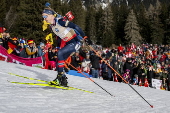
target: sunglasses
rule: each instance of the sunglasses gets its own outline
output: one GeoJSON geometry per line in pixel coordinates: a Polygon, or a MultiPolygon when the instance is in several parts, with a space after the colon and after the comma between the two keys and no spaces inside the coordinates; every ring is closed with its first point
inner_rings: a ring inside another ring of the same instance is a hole
{"type": "Polygon", "coordinates": [[[49,15],[45,15],[41,17],[46,18],[49,17],[47,16],[49,15]]]}

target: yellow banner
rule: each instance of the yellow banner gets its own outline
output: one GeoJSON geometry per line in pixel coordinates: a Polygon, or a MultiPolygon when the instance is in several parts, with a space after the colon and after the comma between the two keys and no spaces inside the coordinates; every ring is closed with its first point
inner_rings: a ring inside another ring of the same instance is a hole
{"type": "Polygon", "coordinates": [[[47,43],[50,43],[52,45],[53,44],[53,40],[52,33],[48,34],[46,37],[47,43]]]}
{"type": "Polygon", "coordinates": [[[49,23],[47,23],[44,19],[43,21],[43,26],[42,24],[43,31],[47,29],[49,23]]]}

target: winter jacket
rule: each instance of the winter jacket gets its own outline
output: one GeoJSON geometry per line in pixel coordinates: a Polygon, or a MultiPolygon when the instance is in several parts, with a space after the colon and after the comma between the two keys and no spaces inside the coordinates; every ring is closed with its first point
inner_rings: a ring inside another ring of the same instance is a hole
{"type": "Polygon", "coordinates": [[[26,48],[26,52],[28,56],[28,58],[35,58],[36,56],[36,47],[31,47],[27,46],[26,48]]]}
{"type": "Polygon", "coordinates": [[[43,53],[43,48],[42,50],[40,46],[38,46],[38,55],[37,56],[39,57],[44,55],[45,53],[44,51],[43,53]]]}
{"type": "Polygon", "coordinates": [[[48,55],[49,61],[56,61],[57,55],[57,53],[55,51],[54,53],[50,51],[49,50],[48,55]]]}
{"type": "MultiPolygon", "coordinates": [[[[81,63],[80,58],[81,57],[73,55],[72,57],[71,55],[71,63],[75,68],[76,66],[76,68],[80,66],[81,63]]],[[[71,67],[69,68],[74,70],[74,68],[71,67]]]]}
{"type": "Polygon", "coordinates": [[[99,63],[101,59],[96,55],[94,55],[94,54],[90,56],[91,64],[92,64],[92,68],[97,69],[101,68],[100,67],[100,63],[99,63]]]}

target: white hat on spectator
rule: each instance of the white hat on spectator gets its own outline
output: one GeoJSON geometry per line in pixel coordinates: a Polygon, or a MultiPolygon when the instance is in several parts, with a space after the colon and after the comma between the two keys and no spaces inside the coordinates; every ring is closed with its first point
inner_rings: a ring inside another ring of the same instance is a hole
{"type": "Polygon", "coordinates": [[[44,43],[40,43],[40,47],[45,46],[45,44],[44,43]]]}

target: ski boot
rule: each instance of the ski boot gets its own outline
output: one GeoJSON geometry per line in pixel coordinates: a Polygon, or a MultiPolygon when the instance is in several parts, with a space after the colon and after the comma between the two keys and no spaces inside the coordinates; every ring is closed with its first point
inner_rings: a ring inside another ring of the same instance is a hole
{"type": "Polygon", "coordinates": [[[54,85],[61,86],[59,85],[66,87],[67,87],[67,83],[68,85],[66,74],[65,76],[63,72],[59,72],[56,78],[57,79],[52,80],[54,81],[49,82],[50,85],[54,85]]]}
{"type": "Polygon", "coordinates": [[[49,83],[47,84],[52,85],[60,86],[58,79],[54,79],[54,80],[49,82],[49,83]]]}
{"type": "Polygon", "coordinates": [[[57,77],[52,81],[49,82],[50,85],[55,85],[60,86],[61,85],[63,72],[61,73],[62,72],[58,73],[57,77]]]}
{"type": "Polygon", "coordinates": [[[65,75],[63,76],[62,77],[61,85],[65,87],[68,87],[68,83],[67,79],[68,79],[65,75]]]}

